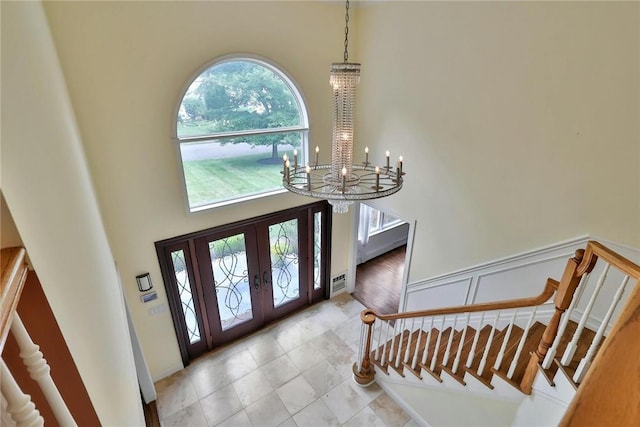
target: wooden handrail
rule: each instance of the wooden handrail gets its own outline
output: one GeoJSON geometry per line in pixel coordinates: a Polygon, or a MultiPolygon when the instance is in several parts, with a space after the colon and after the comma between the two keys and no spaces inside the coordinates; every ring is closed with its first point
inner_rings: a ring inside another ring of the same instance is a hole
{"type": "Polygon", "coordinates": [[[2,249],[0,253],[0,269],[1,273],[0,294],[0,353],[2,352],[10,327],[13,314],[16,310],[17,306],[26,278],[28,270],[25,262],[26,252],[24,248],[20,247],[2,249]]]}
{"type": "Polygon", "coordinates": [[[361,314],[361,319],[367,328],[366,339],[364,343],[363,359],[359,368],[357,361],[353,366],[353,372],[355,381],[359,384],[364,386],[374,381],[375,372],[370,362],[371,344],[371,336],[373,324],[376,318],[383,320],[393,320],[442,315],[465,313],[479,312],[537,306],[543,304],[549,300],[558,288],[559,283],[558,281],[548,278],[542,293],[534,297],[501,301],[497,302],[457,306],[426,310],[414,311],[390,314],[383,314],[371,309],[364,309],[361,314]]]}
{"type": "Polygon", "coordinates": [[[582,262],[578,267],[577,272],[580,276],[586,272],[590,272],[598,258],[602,259],[627,275],[635,279],[640,280],[640,266],[622,256],[599,243],[595,241],[588,241],[582,262]]]}
{"type": "Polygon", "coordinates": [[[387,314],[381,314],[375,310],[371,309],[365,309],[362,315],[372,315],[382,320],[392,320],[441,315],[465,313],[499,310],[535,306],[543,304],[550,299],[558,288],[559,282],[553,279],[548,278],[542,293],[537,296],[533,297],[500,301],[496,302],[467,305],[447,307],[443,308],[387,314]]]}

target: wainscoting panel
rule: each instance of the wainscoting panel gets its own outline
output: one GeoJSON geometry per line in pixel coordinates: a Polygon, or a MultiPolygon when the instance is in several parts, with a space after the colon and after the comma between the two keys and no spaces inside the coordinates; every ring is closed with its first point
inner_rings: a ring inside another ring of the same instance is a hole
{"type": "MultiPolygon", "coordinates": [[[[421,281],[408,284],[404,300],[406,311],[488,302],[535,296],[541,292],[548,277],[560,280],[568,258],[578,249],[584,248],[588,240],[598,241],[636,263],[640,261],[640,250],[621,245],[593,236],[583,236],[571,240],[557,243],[523,253],[421,281]]],[[[594,324],[604,316],[617,287],[623,278],[618,272],[611,272],[592,311],[589,324],[594,324]]],[[[590,296],[602,270],[600,262],[588,282],[585,294],[590,296]]],[[[584,310],[587,300],[581,300],[571,319],[578,321],[584,310]]],[[[548,304],[550,314],[553,310],[552,305],[548,304]]],[[[625,301],[629,289],[623,297],[625,301]]],[[[623,306],[623,300],[619,307],[623,306]]]]}

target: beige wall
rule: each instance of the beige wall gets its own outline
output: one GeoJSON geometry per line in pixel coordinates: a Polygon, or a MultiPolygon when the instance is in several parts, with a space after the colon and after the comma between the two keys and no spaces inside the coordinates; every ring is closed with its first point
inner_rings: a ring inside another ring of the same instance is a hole
{"type": "Polygon", "coordinates": [[[640,247],[640,180],[639,3],[535,3],[381,2],[358,9],[358,48],[355,59],[363,63],[358,102],[356,138],[362,151],[365,144],[381,155],[388,146],[394,156],[404,154],[407,179],[403,191],[375,204],[417,221],[410,282],[582,235],[593,234],[628,245],[640,247]]]}
{"type": "Polygon", "coordinates": [[[40,282],[102,425],[109,426],[125,426],[144,425],[144,420],[121,288],[84,155],[83,147],[42,5],[38,2],[1,2],[2,25],[2,95],[1,122],[2,193],[16,225],[5,221],[6,209],[2,208],[2,226],[21,237],[40,282]]]}
{"type": "MultiPolygon", "coordinates": [[[[331,123],[331,94],[328,79],[329,63],[342,58],[342,5],[330,2],[131,2],[81,3],[47,2],[45,6],[76,113],[113,251],[152,376],[159,378],[182,366],[169,311],[151,317],[147,310],[152,306],[167,303],[154,246],[155,241],[312,201],[286,194],[259,201],[193,214],[185,213],[177,156],[171,139],[175,108],[184,87],[202,65],[220,56],[232,53],[249,53],[268,58],[286,70],[298,84],[307,102],[310,121],[310,142],[328,154],[330,147],[331,123]],[[160,300],[145,305],[140,302],[134,276],[146,271],[150,272],[160,300]]],[[[333,267],[336,272],[346,270],[346,244],[334,244],[333,267]]],[[[338,228],[348,228],[348,217],[334,218],[338,228]]]]}
{"type": "MultiPolygon", "coordinates": [[[[380,160],[387,146],[394,157],[403,153],[408,174],[404,190],[373,205],[417,222],[410,282],[590,232],[634,247],[640,245],[640,202],[638,102],[638,4],[609,4],[376,2],[353,8],[350,59],[364,63],[359,93],[356,137],[359,151],[367,144],[380,160]]],[[[331,106],[327,74],[330,63],[342,59],[343,4],[339,2],[46,2],[45,7],[81,132],[107,231],[152,375],[157,378],[179,368],[180,360],[169,313],[149,317],[148,307],[166,302],[153,241],[307,202],[290,194],[192,215],[185,214],[176,153],[171,141],[173,113],[181,90],[199,66],[219,56],[240,51],[263,56],[282,66],[297,82],[306,99],[311,123],[310,143],[327,152],[330,144],[331,106]],[[134,276],[149,270],[161,298],[155,304],[140,304],[134,276]]],[[[333,272],[345,271],[352,256],[346,238],[351,235],[349,216],[334,216],[333,272]]]]}

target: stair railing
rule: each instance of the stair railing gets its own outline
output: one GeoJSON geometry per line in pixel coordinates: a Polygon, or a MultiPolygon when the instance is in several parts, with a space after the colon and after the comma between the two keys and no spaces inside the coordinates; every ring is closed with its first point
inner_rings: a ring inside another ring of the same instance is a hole
{"type": "MultiPolygon", "coordinates": [[[[540,369],[549,369],[554,359],[569,376],[571,380],[576,386],[582,382],[589,368],[595,360],[606,331],[610,329],[620,302],[631,278],[636,282],[630,289],[635,288],[640,280],[640,267],[634,263],[599,243],[594,241],[589,241],[581,257],[569,260],[560,283],[560,288],[565,290],[564,295],[559,292],[554,300],[556,311],[548,325],[536,351],[532,353],[520,388],[527,394],[531,393],[534,378],[540,369]],[[597,330],[588,346],[586,353],[575,356],[588,323],[602,314],[594,315],[594,308],[597,304],[606,308],[605,312],[593,328],[597,330]],[[577,327],[559,360],[554,358],[565,334],[565,329],[573,314],[580,317],[577,327]],[[608,277],[622,276],[620,283],[614,285],[615,292],[610,302],[598,299],[608,277]],[[588,288],[589,276],[594,270],[602,264],[602,270],[591,292],[584,292],[588,288]],[[588,296],[588,300],[582,301],[584,296],[588,296]]],[[[614,337],[610,333],[609,340],[614,337]]]]}
{"type": "MultiPolygon", "coordinates": [[[[485,370],[499,369],[504,360],[506,345],[502,346],[497,359],[493,360],[489,350],[493,340],[502,339],[507,342],[509,337],[495,332],[502,327],[506,327],[510,334],[516,324],[523,320],[527,323],[532,323],[536,315],[535,308],[546,303],[554,294],[558,286],[558,282],[549,278],[540,296],[504,301],[390,314],[381,314],[374,310],[366,309],[361,313],[362,329],[357,362],[353,366],[354,379],[360,386],[367,386],[373,382],[375,374],[373,363],[385,371],[390,367],[402,374],[402,369],[413,371],[418,377],[423,370],[440,380],[437,374],[438,366],[445,365],[454,375],[463,369],[481,378],[485,370]],[[479,325],[474,331],[473,343],[467,357],[463,359],[462,348],[466,340],[471,338],[466,331],[471,325],[479,325]],[[480,339],[480,334],[484,345],[482,355],[475,353],[480,339]],[[485,324],[491,325],[488,336],[480,331],[485,324]],[[445,342],[446,346],[442,355],[437,351],[445,342]],[[460,329],[460,336],[454,333],[455,329],[460,329]]],[[[521,354],[516,354],[508,363],[515,365],[521,354]]],[[[527,339],[525,335],[519,337],[519,342],[527,339]]]]}
{"type": "MultiPolygon", "coordinates": [[[[568,372],[576,385],[581,382],[592,364],[596,363],[599,348],[611,324],[626,289],[636,289],[640,279],[640,267],[597,242],[589,241],[585,250],[580,249],[568,260],[560,282],[548,278],[544,291],[539,296],[531,298],[383,315],[373,310],[364,310],[361,316],[363,321],[358,362],[353,365],[354,378],[358,384],[365,386],[373,382],[375,373],[373,363],[386,373],[390,367],[403,376],[405,368],[420,379],[423,371],[441,381],[438,370],[443,369],[463,383],[463,373],[468,373],[492,388],[490,381],[492,375],[497,374],[527,394],[531,393],[534,378],[539,370],[549,369],[554,361],[568,372]],[[619,283],[604,315],[593,313],[594,306],[603,307],[598,297],[607,277],[615,274],[624,276],[619,283]],[[584,347],[576,357],[576,349],[587,326],[597,330],[586,351],[584,347]],[[599,259],[604,265],[596,283],[589,288],[589,277],[599,259]],[[569,342],[568,326],[571,321],[579,322],[569,342]],[[526,362],[525,342],[532,351],[526,362]],[[557,356],[564,344],[566,348],[561,357],[557,356]],[[545,306],[552,296],[554,301],[548,305],[552,312],[545,306]],[[500,347],[497,355],[490,349],[500,347]],[[628,286],[630,279],[635,281],[634,286],[628,286]],[[534,347],[527,340],[530,334],[534,347]],[[534,325],[538,321],[547,325],[534,325]]],[[[625,306],[626,311],[630,301],[625,306]]]]}
{"type": "MultiPolygon", "coordinates": [[[[17,343],[20,351],[20,356],[29,374],[30,378],[38,384],[59,425],[66,427],[72,427],[77,425],[50,374],[50,368],[38,346],[34,343],[16,310],[26,279],[28,270],[25,259],[26,255],[24,248],[5,248],[1,252],[0,319],[0,355],[4,347],[5,341],[10,330],[17,343]]],[[[14,426],[43,426],[45,421],[29,395],[24,393],[4,360],[0,359],[0,390],[2,409],[1,425],[14,426]]]]}

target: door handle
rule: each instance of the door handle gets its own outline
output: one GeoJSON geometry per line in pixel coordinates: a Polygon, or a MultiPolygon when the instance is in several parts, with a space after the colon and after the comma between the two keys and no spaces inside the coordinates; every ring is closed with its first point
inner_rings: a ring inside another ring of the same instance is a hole
{"type": "Polygon", "coordinates": [[[264,271],[263,274],[263,283],[265,284],[269,284],[269,276],[267,271],[264,271]]]}
{"type": "Polygon", "coordinates": [[[255,274],[254,279],[254,287],[255,289],[259,289],[260,285],[259,275],[257,274],[255,274]]]}

